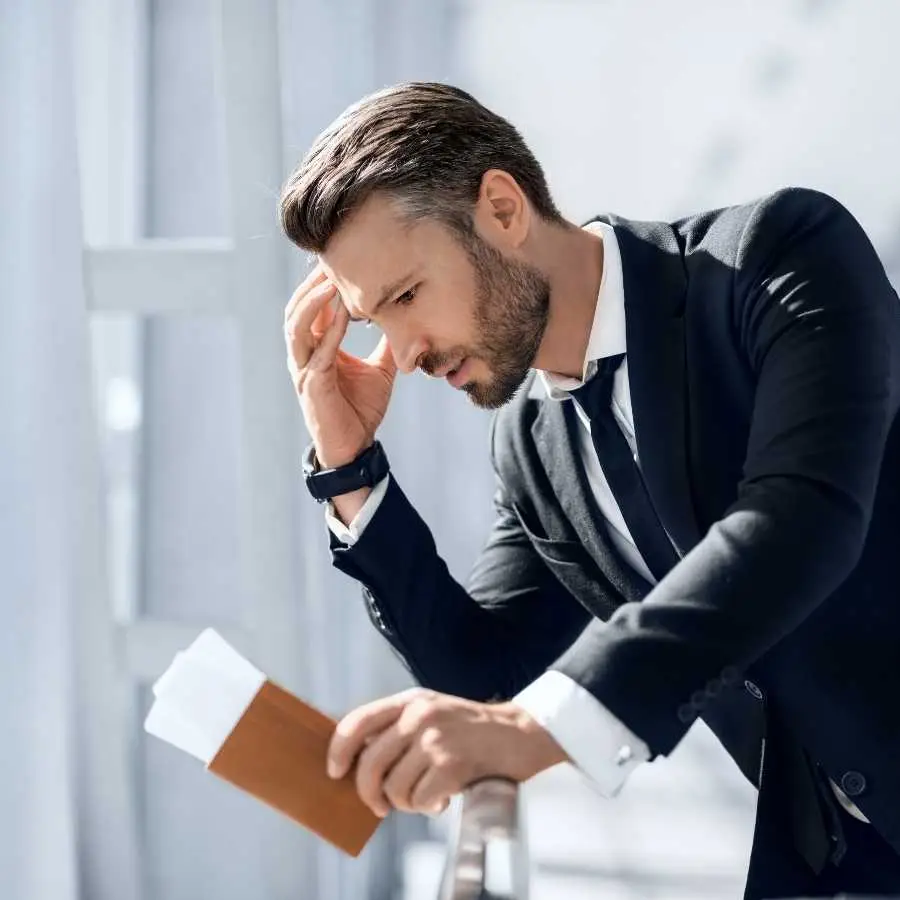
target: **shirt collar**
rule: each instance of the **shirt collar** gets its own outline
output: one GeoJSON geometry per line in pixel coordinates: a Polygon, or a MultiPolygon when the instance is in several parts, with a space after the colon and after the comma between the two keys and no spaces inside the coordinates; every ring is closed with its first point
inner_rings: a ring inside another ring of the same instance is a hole
{"type": "Polygon", "coordinates": [[[600,236],[603,242],[603,269],[596,307],[584,361],[581,380],[542,370],[537,370],[528,394],[529,399],[543,399],[564,400],[570,396],[570,391],[582,385],[596,372],[598,361],[604,358],[626,352],[624,286],[620,253],[614,228],[603,222],[596,221],[586,224],[585,229],[600,236]]]}

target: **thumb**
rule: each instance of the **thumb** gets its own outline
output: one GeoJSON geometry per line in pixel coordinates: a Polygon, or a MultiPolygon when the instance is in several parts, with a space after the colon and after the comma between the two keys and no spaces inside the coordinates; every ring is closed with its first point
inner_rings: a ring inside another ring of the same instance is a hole
{"type": "Polygon", "coordinates": [[[395,359],[386,335],[382,335],[377,346],[369,355],[366,360],[367,364],[371,365],[384,371],[392,378],[396,375],[397,367],[395,359]]]}

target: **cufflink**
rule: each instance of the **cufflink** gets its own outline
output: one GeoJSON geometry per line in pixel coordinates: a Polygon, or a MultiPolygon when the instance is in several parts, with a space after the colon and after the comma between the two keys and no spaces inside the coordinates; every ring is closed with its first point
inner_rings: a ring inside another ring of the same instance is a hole
{"type": "Polygon", "coordinates": [[[631,761],[633,757],[633,751],[630,745],[624,745],[618,750],[614,761],[616,765],[621,767],[631,761]]]}

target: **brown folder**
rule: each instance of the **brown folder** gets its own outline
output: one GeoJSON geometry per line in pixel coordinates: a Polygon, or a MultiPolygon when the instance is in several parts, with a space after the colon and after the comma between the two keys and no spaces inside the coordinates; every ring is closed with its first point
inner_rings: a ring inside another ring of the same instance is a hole
{"type": "Polygon", "coordinates": [[[270,681],[266,681],[208,767],[210,771],[278,810],[354,857],[359,854],[382,820],[363,803],[356,790],[353,769],[341,780],[332,780],[326,773],[327,748],[336,727],[335,721],[270,681]]]}

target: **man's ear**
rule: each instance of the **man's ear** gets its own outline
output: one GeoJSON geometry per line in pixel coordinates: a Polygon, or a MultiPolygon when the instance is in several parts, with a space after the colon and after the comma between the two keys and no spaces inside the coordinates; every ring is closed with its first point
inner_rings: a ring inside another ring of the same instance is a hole
{"type": "Polygon", "coordinates": [[[516,250],[522,245],[527,237],[531,223],[532,210],[527,198],[515,179],[508,173],[499,169],[489,169],[482,177],[473,217],[476,229],[480,235],[495,247],[509,251],[516,250]]]}

